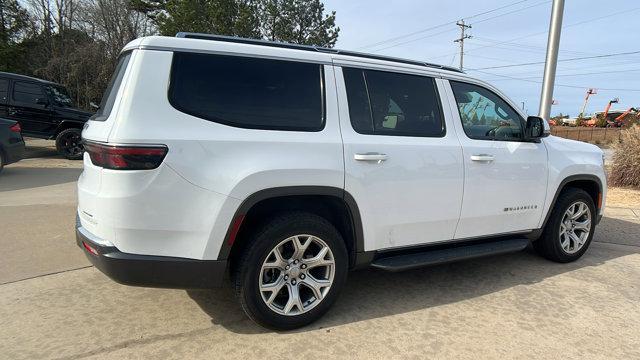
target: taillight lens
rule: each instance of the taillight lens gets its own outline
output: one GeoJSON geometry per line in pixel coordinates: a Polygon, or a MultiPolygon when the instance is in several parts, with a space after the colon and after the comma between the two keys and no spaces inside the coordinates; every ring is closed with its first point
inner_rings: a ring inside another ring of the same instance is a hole
{"type": "Polygon", "coordinates": [[[9,127],[9,130],[13,132],[20,133],[21,131],[21,127],[19,123],[17,123],[9,127]]]}
{"type": "Polygon", "coordinates": [[[89,155],[93,164],[107,169],[120,170],[147,170],[157,168],[162,162],[167,153],[168,149],[165,145],[153,145],[149,146],[135,145],[112,145],[85,141],[84,148],[89,155]]]}

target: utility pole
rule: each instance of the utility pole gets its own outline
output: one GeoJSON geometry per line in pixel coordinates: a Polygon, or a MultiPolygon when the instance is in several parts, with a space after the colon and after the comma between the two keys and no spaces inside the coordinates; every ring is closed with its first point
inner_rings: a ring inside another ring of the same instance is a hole
{"type": "Polygon", "coordinates": [[[563,16],[564,6],[565,0],[553,0],[552,10],[550,22],[548,40],[546,57],[540,104],[539,112],[539,116],[546,120],[550,119],[550,113],[552,102],[559,47],[563,16]]]}
{"type": "Polygon", "coordinates": [[[464,46],[464,40],[472,38],[472,36],[467,34],[466,36],[465,34],[465,30],[473,27],[470,25],[466,25],[463,18],[460,21],[456,22],[456,26],[460,26],[461,30],[461,37],[458,39],[454,40],[454,42],[459,42],[460,44],[460,69],[462,72],[463,68],[464,46]]]}

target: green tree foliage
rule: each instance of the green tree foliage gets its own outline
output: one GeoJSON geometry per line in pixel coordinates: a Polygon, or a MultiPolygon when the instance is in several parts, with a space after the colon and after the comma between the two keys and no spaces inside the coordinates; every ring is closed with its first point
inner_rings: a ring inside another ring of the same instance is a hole
{"type": "Polygon", "coordinates": [[[171,36],[179,32],[196,32],[272,40],[292,43],[333,47],[337,41],[339,30],[335,22],[335,12],[326,15],[323,3],[319,0],[195,0],[191,1],[177,0],[136,0],[132,3],[136,9],[147,14],[154,22],[161,34],[171,36]]]}
{"type": "Polygon", "coordinates": [[[63,84],[68,88],[77,105],[88,110],[90,102],[99,102],[113,70],[120,51],[125,44],[138,37],[157,33],[147,16],[131,8],[129,0],[0,0],[0,70],[41,78],[63,84]]]}
{"type": "Polygon", "coordinates": [[[90,102],[99,103],[123,46],[135,38],[159,33],[171,36],[180,31],[201,32],[333,47],[337,39],[339,30],[335,23],[335,11],[325,15],[324,4],[319,0],[88,0],[0,0],[0,70],[42,78],[66,85],[79,108],[90,109],[90,102]]]}
{"type": "Polygon", "coordinates": [[[603,128],[607,126],[607,121],[605,117],[603,115],[605,114],[599,114],[598,116],[597,114],[595,126],[598,127],[603,128]]]}
{"type": "Polygon", "coordinates": [[[23,54],[23,49],[19,43],[20,39],[25,35],[28,30],[29,24],[29,16],[26,10],[20,6],[17,0],[0,0],[0,71],[19,71],[23,69],[23,62],[18,60],[23,54]]]}

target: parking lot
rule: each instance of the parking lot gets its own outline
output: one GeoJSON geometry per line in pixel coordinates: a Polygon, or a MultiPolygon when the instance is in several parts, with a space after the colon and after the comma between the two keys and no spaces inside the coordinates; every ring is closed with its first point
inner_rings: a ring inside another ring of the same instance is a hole
{"type": "Polygon", "coordinates": [[[640,358],[640,191],[611,190],[606,216],[597,229],[593,244],[585,256],[575,263],[559,264],[546,261],[530,251],[398,273],[367,270],[352,273],[339,300],[329,313],[314,325],[293,332],[279,333],[260,328],[246,318],[230,289],[198,291],[134,288],[114,283],[90,265],[74,242],[75,182],[81,171],[82,162],[65,160],[57,156],[49,141],[30,141],[28,152],[30,158],[6,167],[0,177],[0,358],[14,359],[59,358],[76,359],[81,358],[309,358],[313,357],[368,358],[640,358]]]}

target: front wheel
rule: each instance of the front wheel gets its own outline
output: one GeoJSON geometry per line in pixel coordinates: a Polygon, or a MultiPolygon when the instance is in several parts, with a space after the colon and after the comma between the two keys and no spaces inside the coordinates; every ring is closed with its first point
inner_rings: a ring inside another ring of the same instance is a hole
{"type": "Polygon", "coordinates": [[[312,214],[300,212],[292,212],[275,217],[256,232],[237,266],[235,277],[236,293],[246,314],[260,325],[279,330],[293,329],[309,324],[322,316],[330,307],[336,299],[346,279],[348,264],[348,258],[344,242],[340,234],[333,225],[323,218],[312,214]]]}
{"type": "Polygon", "coordinates": [[[58,153],[70,160],[77,160],[82,159],[84,150],[81,139],[81,129],[72,128],[61,131],[56,138],[56,148],[58,153]]]}
{"type": "Polygon", "coordinates": [[[590,195],[583,190],[574,188],[570,188],[563,191],[558,198],[542,235],[533,245],[538,253],[550,260],[563,263],[574,261],[580,258],[587,250],[593,237],[595,226],[596,211],[593,200],[590,195]]]}

